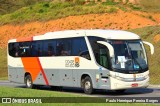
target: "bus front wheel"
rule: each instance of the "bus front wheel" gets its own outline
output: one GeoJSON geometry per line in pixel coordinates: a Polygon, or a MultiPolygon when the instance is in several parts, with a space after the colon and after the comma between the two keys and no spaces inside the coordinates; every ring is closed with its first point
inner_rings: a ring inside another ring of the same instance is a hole
{"type": "Polygon", "coordinates": [[[88,94],[92,94],[93,92],[94,91],[92,82],[90,77],[88,76],[86,76],[83,81],[83,88],[85,93],[88,94]]]}
{"type": "Polygon", "coordinates": [[[31,75],[29,75],[29,74],[25,76],[25,83],[27,88],[33,88],[33,84],[32,80],[31,75]]]}

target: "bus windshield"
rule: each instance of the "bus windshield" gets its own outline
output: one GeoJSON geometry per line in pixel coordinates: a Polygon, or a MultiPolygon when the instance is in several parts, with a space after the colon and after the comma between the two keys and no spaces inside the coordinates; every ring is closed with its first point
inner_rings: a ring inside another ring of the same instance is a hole
{"type": "Polygon", "coordinates": [[[148,66],[147,62],[146,53],[143,44],[141,40],[110,40],[102,38],[96,37],[91,37],[93,36],[89,37],[88,37],[92,47],[94,55],[95,58],[97,63],[102,66],[112,71],[123,73],[140,73],[144,72],[148,70],[148,66]],[[105,45],[97,43],[97,41],[102,41],[111,44],[114,50],[114,57],[110,57],[109,53],[109,49],[105,45]]]}
{"type": "Polygon", "coordinates": [[[115,40],[111,40],[107,43],[109,43],[113,46],[114,50],[114,58],[111,59],[112,67],[114,71],[118,71],[124,73],[138,73],[143,72],[148,70],[147,60],[145,50],[143,46],[143,44],[141,40],[135,40],[125,41],[115,40]]]}

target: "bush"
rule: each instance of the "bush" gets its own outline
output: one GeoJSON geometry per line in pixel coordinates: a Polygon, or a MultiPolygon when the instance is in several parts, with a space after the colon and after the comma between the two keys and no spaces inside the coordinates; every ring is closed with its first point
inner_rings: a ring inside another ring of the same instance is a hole
{"type": "Polygon", "coordinates": [[[39,13],[43,13],[44,11],[45,10],[41,9],[40,8],[39,13]]]}
{"type": "Polygon", "coordinates": [[[111,13],[117,12],[117,9],[113,7],[111,7],[108,12],[111,13]]]}
{"type": "Polygon", "coordinates": [[[141,10],[142,8],[140,6],[131,4],[129,6],[134,10],[141,10]]]}
{"type": "Polygon", "coordinates": [[[42,6],[44,7],[48,7],[46,8],[50,7],[49,4],[50,3],[46,3],[42,6]]]}
{"type": "Polygon", "coordinates": [[[73,2],[77,5],[81,5],[85,4],[85,0],[74,0],[73,2]]]}
{"type": "Polygon", "coordinates": [[[106,2],[101,3],[104,5],[114,5],[118,4],[118,2],[114,2],[113,0],[106,0],[106,2]]]}

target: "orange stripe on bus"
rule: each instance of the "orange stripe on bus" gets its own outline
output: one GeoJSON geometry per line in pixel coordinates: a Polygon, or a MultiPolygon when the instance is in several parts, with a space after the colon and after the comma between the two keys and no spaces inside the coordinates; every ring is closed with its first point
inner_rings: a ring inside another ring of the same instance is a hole
{"type": "Polygon", "coordinates": [[[33,37],[27,37],[25,38],[19,38],[15,40],[18,42],[29,41],[33,41],[33,37]]]}
{"type": "Polygon", "coordinates": [[[47,78],[43,69],[41,65],[40,61],[38,57],[23,57],[21,58],[25,71],[30,73],[32,77],[33,83],[35,81],[39,73],[41,72],[45,81],[46,85],[49,85],[47,78]]]}
{"type": "Polygon", "coordinates": [[[30,73],[32,77],[32,80],[35,81],[37,77],[41,70],[41,68],[37,59],[37,57],[23,57],[21,58],[25,71],[30,73]]]}

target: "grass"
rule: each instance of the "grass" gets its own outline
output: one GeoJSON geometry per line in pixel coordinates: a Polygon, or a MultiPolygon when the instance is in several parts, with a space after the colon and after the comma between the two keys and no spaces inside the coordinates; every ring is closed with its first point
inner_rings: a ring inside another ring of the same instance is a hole
{"type": "Polygon", "coordinates": [[[43,2],[33,5],[29,5],[31,6],[24,7],[10,14],[2,15],[0,15],[0,25],[8,24],[10,23],[15,24],[27,22],[36,21],[44,21],[48,20],[61,18],[69,16],[80,15],[86,14],[107,13],[107,12],[112,13],[117,11],[116,5],[112,4],[113,5],[108,4],[104,4],[104,5],[96,3],[91,3],[90,5],[86,4],[87,5],[81,5],[80,3],[70,2],[63,2],[65,3],[57,2],[43,2]]]}
{"type": "Polygon", "coordinates": [[[8,76],[4,77],[0,77],[0,80],[8,80],[8,76]]]}
{"type": "Polygon", "coordinates": [[[156,12],[160,12],[160,8],[159,3],[160,5],[160,0],[140,0],[140,4],[143,8],[142,9],[143,11],[156,12]]]}
{"type": "Polygon", "coordinates": [[[119,2],[114,2],[114,0],[106,0],[106,2],[99,2],[97,3],[93,2],[85,3],[84,0],[69,0],[73,2],[63,2],[63,3],[56,0],[54,2],[51,0],[28,0],[24,1],[14,0],[6,0],[6,2],[6,4],[4,3],[3,2],[5,2],[5,0],[2,0],[2,3],[1,2],[0,3],[0,25],[9,24],[16,24],[29,22],[36,21],[45,21],[53,19],[57,19],[69,16],[79,15],[90,14],[95,14],[110,13],[114,13],[118,11],[118,9],[120,9],[127,12],[128,8],[135,10],[142,11],[140,10],[147,11],[160,12],[160,8],[159,3],[160,5],[160,0],[140,0],[140,4],[139,5],[135,5],[130,3],[128,3],[128,0],[124,0],[127,2],[124,4],[120,3],[123,1],[119,0],[119,2]],[[6,11],[6,13],[2,13],[1,10],[6,11]],[[9,10],[7,6],[9,5],[12,4],[12,6],[9,6],[9,10]]]}
{"type": "MultiPolygon", "coordinates": [[[[16,88],[4,87],[0,87],[0,93],[1,97],[34,97],[32,98],[41,97],[67,97],[65,98],[71,97],[75,97],[73,98],[80,97],[86,97],[88,96],[83,96],[79,94],[74,94],[61,92],[49,91],[33,89],[21,88],[16,88]]],[[[66,105],[70,106],[74,105],[83,106],[81,105],[86,106],[90,105],[95,106],[99,106],[103,105],[112,106],[136,106],[134,105],[139,106],[153,106],[153,104],[143,104],[127,103],[106,103],[108,104],[104,103],[65,103],[61,102],[63,103],[59,103],[49,104],[51,103],[45,104],[46,103],[42,104],[33,104],[34,105],[47,105],[45,106],[52,105],[63,105],[67,106],[66,105]]],[[[10,104],[8,105],[17,105],[19,104],[10,104]]],[[[95,100],[100,100],[100,98],[98,99],[92,99],[95,100]]],[[[23,105],[28,105],[32,105],[30,104],[24,104],[23,105]]],[[[3,104],[3,105],[7,105],[7,104],[3,104]]],[[[22,104],[20,104],[18,105],[22,105],[22,104]]]]}
{"type": "MultiPolygon", "coordinates": [[[[1,15],[6,14],[12,13],[13,12],[25,6],[27,6],[35,4],[39,2],[46,1],[44,0],[0,0],[0,13],[1,15]]],[[[50,1],[52,0],[47,0],[50,1]]]]}
{"type": "Polygon", "coordinates": [[[126,8],[127,7],[123,5],[119,5],[119,9],[120,9],[125,12],[127,12],[129,10],[126,8]]]}
{"type": "Polygon", "coordinates": [[[102,2],[102,5],[115,5],[120,4],[118,2],[114,2],[111,0],[106,0],[106,2],[102,2]]]}
{"type": "MultiPolygon", "coordinates": [[[[28,1],[24,3],[22,1],[21,6],[22,4],[21,8],[17,8],[16,10],[11,12],[6,12],[9,14],[0,15],[0,25],[9,24],[16,24],[29,22],[36,21],[47,21],[52,19],[56,19],[63,18],[69,16],[81,15],[90,14],[95,14],[110,13],[114,13],[118,11],[118,9],[119,9],[123,11],[127,11],[128,9],[129,8],[133,10],[136,10],[141,11],[141,10],[145,11],[149,11],[154,10],[158,12],[159,12],[160,8],[160,6],[158,5],[160,2],[159,0],[153,0],[153,2],[148,0],[140,0],[140,5],[134,5],[130,3],[123,4],[120,2],[114,2],[111,0],[106,0],[106,2],[97,2],[99,3],[91,2],[86,4],[85,2],[84,4],[84,0],[74,0],[74,2],[62,2],[64,3],[57,1],[51,2],[51,0],[41,0],[41,2],[40,2],[36,0],[31,0],[34,1],[33,3],[28,0],[28,1]]],[[[128,0],[126,0],[127,3],[128,0]]]]}
{"type": "Polygon", "coordinates": [[[133,10],[142,10],[142,8],[141,7],[137,5],[129,4],[130,8],[133,10]]]}
{"type": "Polygon", "coordinates": [[[7,67],[7,56],[6,49],[0,49],[0,79],[3,80],[1,79],[6,79],[8,75],[6,74],[8,74],[7,67]]]}
{"type": "Polygon", "coordinates": [[[18,88],[4,87],[0,87],[0,97],[82,97],[81,95],[68,93],[62,93],[59,91],[60,92],[45,90],[32,89],[22,88],[18,88]]]}

